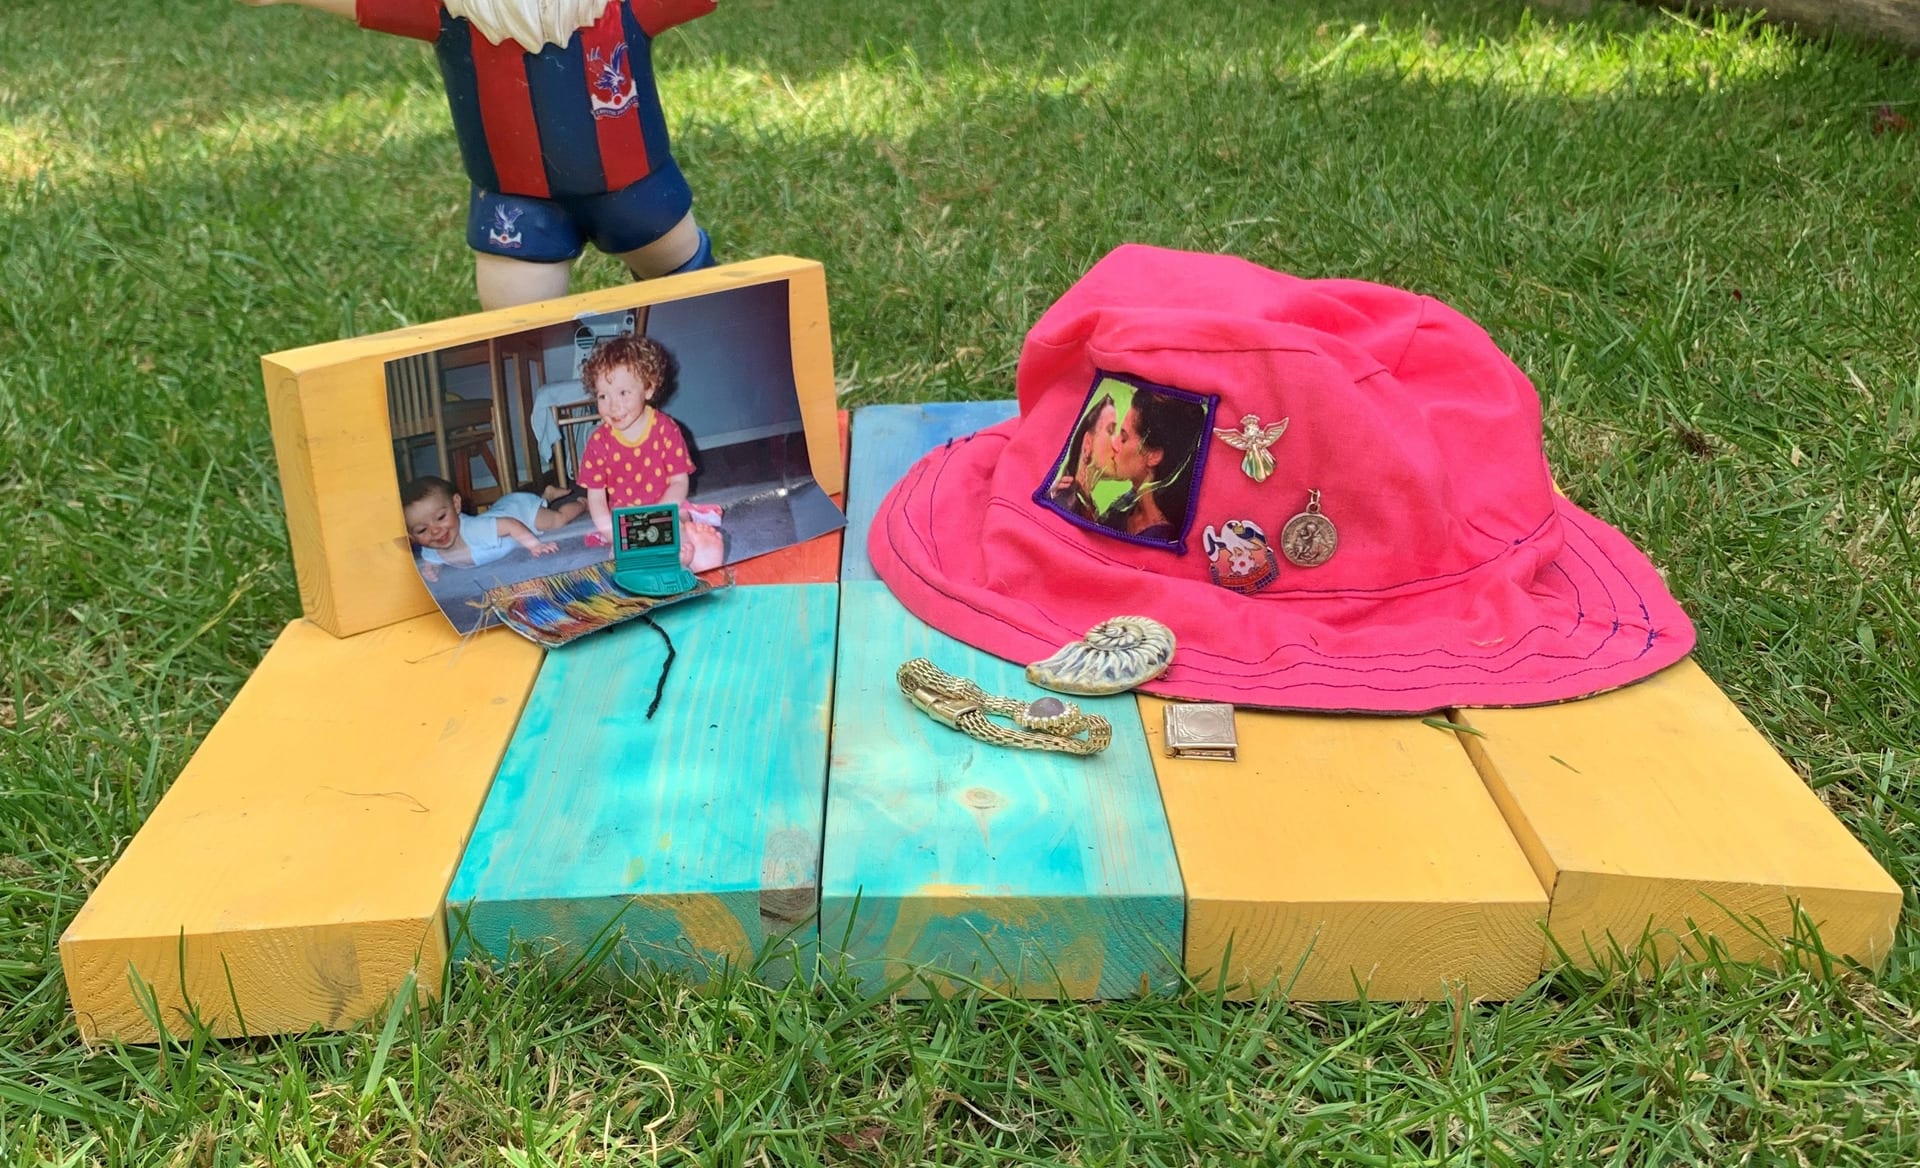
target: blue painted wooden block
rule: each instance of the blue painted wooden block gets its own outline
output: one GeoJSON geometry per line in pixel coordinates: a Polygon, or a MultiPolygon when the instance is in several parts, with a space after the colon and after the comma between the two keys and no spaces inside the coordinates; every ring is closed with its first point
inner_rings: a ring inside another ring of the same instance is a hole
{"type": "Polygon", "coordinates": [[[1093,759],[990,747],[926,718],[900,694],[893,676],[901,661],[921,655],[1000,694],[1037,694],[1016,666],[990,657],[928,628],[904,610],[875,576],[867,557],[867,534],[880,500],[921,454],[943,442],[1015,416],[1014,401],[869,407],[855,412],[842,591],[843,639],[836,678],[834,749],[823,856],[821,917],[823,953],[867,981],[918,975],[902,991],[951,986],[956,975],[1026,996],[1116,997],[1174,983],[1182,946],[1184,896],[1167,825],[1133,699],[1120,696],[1081,703],[1114,723],[1114,743],[1093,759]]]}
{"type": "Polygon", "coordinates": [[[477,948],[501,957],[518,941],[576,957],[598,941],[614,937],[613,957],[699,972],[726,963],[743,967],[772,952],[762,975],[776,979],[812,966],[838,588],[830,583],[738,588],[658,613],[677,650],[661,706],[651,722],[644,718],[666,651],[655,631],[637,623],[592,636],[548,655],[448,894],[456,957],[477,948]]]}
{"type": "Polygon", "coordinates": [[[869,530],[880,502],[889,490],[924,453],[948,439],[967,434],[1016,416],[1017,404],[1012,400],[1002,401],[869,406],[855,411],[853,422],[853,456],[850,463],[846,504],[847,524],[843,546],[841,580],[877,580],[867,554],[869,530]]]}
{"type": "MultiPolygon", "coordinates": [[[[1090,758],[990,746],[928,718],[900,693],[894,675],[902,661],[918,655],[997,694],[1025,699],[1043,694],[1024,680],[1020,666],[998,660],[936,632],[906,612],[879,581],[842,583],[842,633],[822,867],[821,938],[823,960],[872,984],[925,971],[936,989],[952,988],[954,974],[1019,996],[1119,997],[1176,984],[1183,943],[1184,893],[1155,776],[1132,695],[1082,700],[1082,709],[1108,717],[1115,728],[1111,747],[1090,758]]],[[[900,992],[926,992],[923,980],[911,977],[900,992]]]]}

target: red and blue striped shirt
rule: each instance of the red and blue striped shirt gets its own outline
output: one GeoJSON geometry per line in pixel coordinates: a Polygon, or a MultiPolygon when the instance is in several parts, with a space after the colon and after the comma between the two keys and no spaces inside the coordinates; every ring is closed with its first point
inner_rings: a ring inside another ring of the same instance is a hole
{"type": "Polygon", "coordinates": [[[650,57],[651,37],[714,9],[714,0],[610,0],[597,21],[580,29],[563,46],[549,45],[532,54],[510,39],[495,46],[465,18],[451,16],[439,0],[356,0],[356,20],[362,27],[434,42],[462,157],[472,183],[483,190],[545,199],[595,195],[624,188],[670,162],[668,137],[655,88],[650,57]]]}

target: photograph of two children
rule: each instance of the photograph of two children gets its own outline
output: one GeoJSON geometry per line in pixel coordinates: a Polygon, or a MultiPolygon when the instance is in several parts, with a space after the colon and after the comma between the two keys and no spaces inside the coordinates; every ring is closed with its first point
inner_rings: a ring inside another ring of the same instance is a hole
{"type": "Polygon", "coordinates": [[[794,376],[787,285],[777,282],[645,305],[387,362],[386,375],[391,436],[405,529],[421,579],[456,630],[465,633],[486,625],[485,595],[492,589],[561,574],[610,559],[614,508],[677,503],[682,564],[705,573],[843,528],[845,516],[813,479],[794,376]]]}

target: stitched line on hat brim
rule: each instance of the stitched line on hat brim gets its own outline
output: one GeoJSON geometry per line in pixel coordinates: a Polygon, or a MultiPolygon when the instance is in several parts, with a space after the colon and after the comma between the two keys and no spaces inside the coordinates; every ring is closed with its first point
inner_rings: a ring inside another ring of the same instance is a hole
{"type": "MultiPolygon", "coordinates": [[[[1163,692],[1168,683],[1220,681],[1236,692],[1237,698],[1299,690],[1359,690],[1408,695],[1434,690],[1449,694],[1464,686],[1501,687],[1556,685],[1588,674],[1634,670],[1634,676],[1606,681],[1580,695],[1567,695],[1556,700],[1569,700],[1626,684],[1646,675],[1634,665],[1652,653],[1663,638],[1661,631],[1652,627],[1644,596],[1584,528],[1579,532],[1627,585],[1646,620],[1646,638],[1635,653],[1588,664],[1585,668],[1557,671],[1550,677],[1513,679],[1493,676],[1542,661],[1588,661],[1601,654],[1623,629],[1634,627],[1616,617],[1605,635],[1585,654],[1532,653],[1497,669],[1486,669],[1473,660],[1450,664],[1435,663],[1403,669],[1375,666],[1353,672],[1403,674],[1428,671],[1473,670],[1476,675],[1407,686],[1384,685],[1370,679],[1346,682],[1330,680],[1269,681],[1264,679],[1284,675],[1293,665],[1260,676],[1250,685],[1244,672],[1218,673],[1177,663],[1158,681],[1142,687],[1146,692],[1163,692]]],[[[1349,669],[1316,651],[1312,661],[1294,663],[1330,670],[1349,669]]],[[[1577,549],[1574,554],[1609,594],[1605,579],[1577,549]]],[[[1454,696],[1441,705],[1466,704],[1454,696]]],[[[1471,704],[1487,704],[1483,699],[1471,704]]]]}
{"type": "MultiPolygon", "coordinates": [[[[1346,681],[1316,680],[1245,683],[1238,675],[1177,673],[1171,668],[1160,678],[1139,688],[1145,693],[1181,696],[1168,684],[1189,680],[1205,684],[1210,678],[1229,682],[1237,703],[1243,695],[1276,694],[1299,690],[1367,691],[1409,696],[1432,690],[1448,693],[1470,685],[1486,687],[1511,686],[1537,687],[1560,684],[1583,675],[1628,669],[1652,652],[1660,637],[1649,640],[1643,650],[1629,657],[1612,658],[1575,669],[1558,671],[1547,677],[1512,679],[1481,675],[1463,679],[1455,677],[1424,684],[1398,686],[1366,680],[1346,681]]],[[[1603,684],[1595,689],[1551,699],[1556,702],[1571,700],[1629,683],[1649,674],[1636,671],[1635,677],[1603,684]]],[[[1436,708],[1458,705],[1487,705],[1485,700],[1462,700],[1456,696],[1437,702],[1436,708]]],[[[1544,656],[1540,658],[1526,658],[1523,662],[1564,659],[1544,656]]],[[[1433,668],[1472,668],[1466,665],[1428,667],[1433,668]]],[[[1250,697],[1246,704],[1261,705],[1259,700],[1250,697]]]]}
{"type": "MultiPolygon", "coordinates": [[[[1545,567],[1561,574],[1572,590],[1575,622],[1571,630],[1559,631],[1552,625],[1541,622],[1505,639],[1503,647],[1483,655],[1468,655],[1441,648],[1404,652],[1335,655],[1324,652],[1311,638],[1304,642],[1291,642],[1277,647],[1260,661],[1265,661],[1284,649],[1301,646],[1322,661],[1349,660],[1380,660],[1440,654],[1455,657],[1466,663],[1490,663],[1522,649],[1526,640],[1543,630],[1569,640],[1579,635],[1581,627],[1588,625],[1585,602],[1578,582],[1557,559],[1545,567]]],[[[1194,655],[1210,657],[1244,667],[1258,664],[1196,647],[1192,651],[1194,655]]],[[[1569,660],[1584,660],[1588,655],[1565,654],[1558,655],[1529,651],[1530,656],[1556,656],[1569,660]]],[[[1417,669],[1457,667],[1434,664],[1407,668],[1398,672],[1411,672],[1417,669]]],[[[1610,633],[1617,632],[1620,622],[1616,619],[1610,633]]],[[[1597,577],[1588,564],[1589,573],[1597,577]]]]}
{"type": "MultiPolygon", "coordinates": [[[[1439,647],[1414,653],[1392,653],[1333,656],[1313,647],[1309,651],[1328,668],[1347,668],[1336,661],[1413,657],[1434,654],[1462,659],[1454,664],[1433,663],[1400,668],[1379,666],[1374,669],[1405,674],[1426,669],[1480,669],[1488,675],[1506,672],[1529,660],[1587,661],[1599,653],[1625,629],[1637,629],[1648,634],[1638,653],[1615,659],[1617,663],[1629,662],[1650,652],[1659,635],[1643,597],[1628,576],[1579,522],[1570,518],[1567,526],[1590,545],[1595,554],[1630,591],[1643,619],[1637,626],[1624,621],[1621,606],[1616,604],[1606,574],[1596,569],[1592,559],[1570,541],[1564,553],[1578,561],[1604,593],[1604,610],[1614,614],[1603,637],[1583,654],[1535,651],[1517,661],[1495,668],[1485,666],[1519,647],[1517,643],[1487,657],[1472,657],[1439,647]]],[[[1558,558],[1549,566],[1559,571],[1574,590],[1577,626],[1562,635],[1568,641],[1579,635],[1583,628],[1598,628],[1603,622],[1588,619],[1577,581],[1558,558]]],[[[1231,657],[1195,648],[1197,654],[1233,662],[1231,657]]],[[[1538,629],[1551,627],[1540,624],[1520,635],[1523,640],[1538,629]]],[[[1238,671],[1220,676],[1246,676],[1238,671]]],[[[1257,663],[1237,662],[1243,666],[1257,663]]]]}
{"type": "MultiPolygon", "coordinates": [[[[1365,673],[1400,674],[1438,670],[1472,670],[1481,675],[1477,683],[1492,686],[1543,685],[1597,671],[1622,668],[1652,652],[1664,633],[1654,626],[1644,596],[1576,516],[1569,515],[1567,525],[1583,539],[1631,592],[1645,623],[1632,627],[1622,620],[1604,576],[1580,550],[1569,546],[1563,554],[1570,551],[1605,592],[1609,607],[1616,615],[1599,641],[1584,654],[1531,653],[1495,670],[1485,664],[1520,648],[1516,641],[1491,656],[1467,658],[1443,647],[1424,651],[1462,659],[1449,663],[1432,663],[1401,668],[1382,666],[1351,666],[1341,663],[1347,660],[1402,656],[1407,654],[1374,654],[1338,657],[1324,653],[1307,641],[1290,641],[1278,646],[1262,660],[1288,649],[1298,650],[1310,660],[1295,662],[1264,674],[1247,675],[1243,668],[1257,663],[1243,662],[1235,672],[1218,672],[1178,661],[1168,672],[1167,680],[1189,679],[1202,682],[1216,678],[1224,687],[1247,692],[1276,691],[1305,688],[1366,689],[1392,693],[1415,693],[1441,685],[1461,686],[1461,680],[1403,687],[1362,682],[1307,681],[1275,683],[1259,680],[1279,675],[1299,665],[1317,665],[1325,669],[1365,673]],[[1591,661],[1626,627],[1642,628],[1648,634],[1636,653],[1544,679],[1505,679],[1492,676],[1534,661],[1591,661]]],[[[886,540],[899,566],[946,600],[1017,635],[1043,643],[1045,638],[1014,622],[978,609],[901,556],[893,521],[885,524],[886,540]]],[[[1077,637],[1083,631],[1065,625],[1030,601],[998,593],[1001,600],[1018,604],[1032,614],[1036,623],[1057,630],[1056,636],[1077,637]]],[[[890,513],[890,519],[903,519],[904,500],[922,491],[920,481],[928,475],[927,459],[916,465],[898,487],[903,502],[890,513]]],[[[931,511],[954,446],[971,442],[977,434],[946,444],[949,457],[939,459],[922,505],[931,511]]],[[[1585,603],[1572,576],[1557,559],[1551,566],[1558,568],[1575,589],[1576,619],[1582,622],[1563,636],[1571,640],[1583,628],[1599,624],[1584,620],[1585,603]]],[[[936,546],[929,543],[925,535],[909,525],[907,529],[935,566],[943,569],[936,546]]],[[[1228,656],[1185,645],[1182,653],[1232,661],[1228,656]]],[[[1035,521],[1011,502],[995,500],[988,505],[1006,506],[1023,520],[1035,521]]],[[[1510,546],[1521,546],[1544,526],[1545,522],[1510,546]]],[[[1108,557],[1096,557],[1117,568],[1133,567],[1108,557]]],[[[1520,635],[1524,638],[1541,628],[1552,629],[1542,624],[1520,635]]],[[[1155,685],[1145,687],[1150,693],[1165,686],[1155,685]]]]}
{"type": "MultiPolygon", "coordinates": [[[[1449,586],[1458,579],[1472,574],[1530,542],[1552,521],[1554,515],[1550,514],[1524,536],[1509,540],[1501,539],[1489,540],[1500,544],[1499,550],[1480,561],[1451,572],[1409,579],[1398,583],[1370,588],[1353,587],[1334,589],[1288,588],[1286,596],[1328,599],[1348,598],[1385,600],[1392,597],[1382,594],[1405,595],[1437,590],[1449,586]]],[[[1144,570],[1105,554],[1095,545],[1086,548],[1089,558],[1114,568],[1144,570]]],[[[991,498],[986,505],[993,508],[1009,509],[1016,518],[1031,523],[1035,518],[1023,512],[1016,501],[991,498]]]]}
{"type": "MultiPolygon", "coordinates": [[[[1485,665],[1520,649],[1520,642],[1540,629],[1553,630],[1549,625],[1537,625],[1522,633],[1505,648],[1484,657],[1471,657],[1443,648],[1423,650],[1416,653],[1384,653],[1357,655],[1334,655],[1325,653],[1310,641],[1290,641],[1279,644],[1260,660],[1265,661],[1289,649],[1295,650],[1330,669],[1347,669],[1393,673],[1407,673],[1435,669],[1478,669],[1487,674],[1504,672],[1516,666],[1515,662],[1495,670],[1485,665]],[[1432,663],[1401,668],[1381,666],[1368,667],[1348,666],[1340,663],[1351,660],[1374,660],[1432,655],[1437,654],[1458,659],[1454,664],[1432,663]]],[[[1572,553],[1606,593],[1607,609],[1617,613],[1602,641],[1586,654],[1555,654],[1539,650],[1519,660],[1589,660],[1624,627],[1602,574],[1594,569],[1592,562],[1576,548],[1569,546],[1563,554],[1572,553]]],[[[1186,647],[1186,656],[1196,655],[1234,663],[1238,668],[1230,673],[1221,673],[1177,662],[1168,672],[1176,676],[1187,673],[1242,681],[1250,676],[1243,671],[1249,667],[1258,667],[1259,661],[1244,661],[1194,646],[1186,647]]],[[[965,599],[913,567],[895,548],[895,555],[902,565],[930,588],[954,603],[962,606],[1017,633],[1039,637],[1017,624],[973,608],[965,599]]],[[[1568,639],[1578,636],[1582,627],[1595,627],[1598,623],[1585,620],[1586,602],[1579,592],[1578,584],[1557,559],[1550,566],[1561,572],[1573,588],[1577,625],[1561,635],[1568,639]]],[[[1000,598],[1020,604],[1049,626],[1070,637],[1078,636],[1081,631],[1063,624],[1032,602],[1002,593],[1000,598]]],[[[1569,517],[1568,527],[1587,540],[1617,576],[1630,585],[1630,579],[1604,551],[1577,520],[1569,517]]],[[[1649,651],[1658,635],[1644,600],[1635,588],[1635,599],[1645,622],[1639,626],[1650,634],[1637,657],[1649,651]]],[[[933,509],[949,459],[941,459],[932,483],[928,486],[925,507],[933,509]]],[[[908,530],[939,568],[937,549],[929,545],[922,533],[909,526],[908,530]]],[[[996,500],[991,504],[1010,508],[1016,517],[1031,522],[1032,518],[1010,503],[996,500]]],[[[1095,556],[1115,568],[1128,569],[1132,566],[1105,556],[1095,556]]],[[[1544,522],[1511,546],[1520,546],[1546,526],[1544,522]]],[[[1431,580],[1447,579],[1475,570],[1470,568],[1447,576],[1424,578],[1431,580]]],[[[902,488],[912,494],[917,484],[903,483],[902,488]]],[[[888,542],[893,543],[892,524],[888,524],[888,542]]],[[[1288,669],[1302,663],[1296,662],[1280,668],[1288,669]]],[[[1491,563],[1497,555],[1474,567],[1491,563]]],[[[1254,677],[1273,676],[1268,673],[1250,675],[1254,677]]],[[[927,472],[916,467],[921,477],[927,472]]],[[[1335,592],[1316,595],[1340,595],[1335,592]]]]}
{"type": "MultiPolygon", "coordinates": [[[[1545,650],[1533,651],[1497,667],[1489,664],[1519,647],[1518,642],[1489,657],[1472,657],[1439,647],[1408,653],[1330,655],[1310,646],[1305,650],[1312,662],[1297,661],[1263,673],[1246,673],[1247,668],[1258,668],[1261,662],[1243,661],[1195,647],[1190,654],[1232,663],[1240,667],[1226,672],[1196,667],[1190,662],[1176,662],[1166,673],[1169,680],[1218,678],[1237,682],[1281,676],[1298,665],[1313,664],[1323,669],[1354,673],[1407,675],[1421,672],[1472,670],[1488,685],[1538,685],[1539,679],[1507,679],[1497,676],[1539,661],[1592,662],[1628,625],[1616,615],[1607,625],[1606,632],[1583,653],[1558,653],[1545,650]],[[1407,666],[1349,665],[1345,662],[1429,656],[1455,657],[1454,661],[1416,663],[1407,666]]],[[[1556,679],[1601,669],[1621,667],[1650,653],[1658,633],[1648,626],[1650,635],[1635,654],[1610,658],[1602,663],[1556,675],[1556,679]]],[[[1284,689],[1323,684],[1333,688],[1349,687],[1344,683],[1305,681],[1247,685],[1245,689],[1284,689]]],[[[1611,601],[1611,589],[1583,552],[1569,547],[1569,551],[1583,564],[1611,601]]],[[[1585,628],[1599,629],[1602,622],[1585,620],[1583,608],[1576,628],[1561,635],[1570,641],[1585,628]]],[[[1301,648],[1299,641],[1278,646],[1261,659],[1262,663],[1288,648],[1301,648]]],[[[1521,640],[1551,626],[1537,625],[1521,635],[1521,640]]],[[[1573,584],[1573,577],[1557,562],[1553,565],[1573,584]]],[[[1405,688],[1413,692],[1432,686],[1420,685],[1405,688]]],[[[1602,557],[1618,573],[1618,567],[1602,553],[1602,557]]]]}

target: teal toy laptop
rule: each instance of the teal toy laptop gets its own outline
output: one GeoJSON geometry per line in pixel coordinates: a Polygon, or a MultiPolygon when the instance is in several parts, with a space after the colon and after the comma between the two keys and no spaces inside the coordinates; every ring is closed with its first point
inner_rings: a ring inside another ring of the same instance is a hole
{"type": "Polygon", "coordinates": [[[640,596],[665,597],[688,592],[698,586],[698,578],[684,567],[680,560],[680,509],[675,503],[639,507],[616,508],[613,513],[614,584],[623,590],[640,596]]]}

